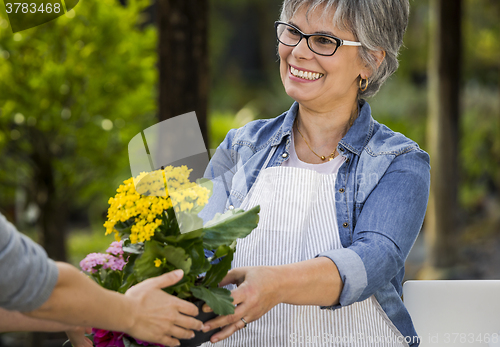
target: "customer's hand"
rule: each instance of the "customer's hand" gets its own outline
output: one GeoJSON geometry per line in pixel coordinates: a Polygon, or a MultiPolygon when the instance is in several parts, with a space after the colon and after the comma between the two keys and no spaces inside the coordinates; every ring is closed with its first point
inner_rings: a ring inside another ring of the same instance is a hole
{"type": "Polygon", "coordinates": [[[149,279],[134,286],[127,291],[124,295],[129,299],[132,306],[132,311],[134,316],[133,323],[125,333],[142,340],[154,343],[159,343],[168,346],[176,346],[180,344],[179,339],[188,339],[194,337],[194,330],[201,330],[203,326],[202,322],[190,316],[197,316],[199,312],[197,307],[193,304],[168,294],[160,289],[170,286],[178,282],[183,276],[182,270],[177,270],[154,278],[149,279]]]}
{"type": "Polygon", "coordinates": [[[75,328],[65,331],[66,334],[73,347],[92,347],[93,345],[92,341],[84,335],[86,334],[90,334],[92,330],[91,329],[90,327],[75,327],[75,328]]]}
{"type": "MultiPolygon", "coordinates": [[[[221,282],[218,286],[224,286],[232,283],[239,286],[230,293],[233,298],[233,304],[237,305],[234,315],[220,316],[205,323],[203,331],[207,331],[222,327],[222,331],[215,334],[210,338],[212,343],[225,339],[233,334],[237,331],[245,327],[242,317],[249,324],[253,321],[257,320],[279,303],[281,299],[274,280],[275,276],[271,267],[258,266],[260,267],[244,267],[231,270],[221,282]]],[[[207,312],[211,311],[210,307],[203,305],[203,311],[207,312]]]]}

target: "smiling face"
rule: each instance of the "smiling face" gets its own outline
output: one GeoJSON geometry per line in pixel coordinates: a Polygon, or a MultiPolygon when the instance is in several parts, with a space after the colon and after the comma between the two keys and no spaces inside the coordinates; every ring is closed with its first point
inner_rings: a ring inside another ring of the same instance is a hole
{"type": "MultiPolygon", "coordinates": [[[[325,112],[331,110],[344,103],[352,104],[356,101],[359,87],[359,76],[365,78],[369,76],[370,71],[360,58],[358,54],[358,48],[354,46],[340,46],[333,56],[321,56],[312,52],[307,45],[306,39],[304,37],[296,47],[290,47],[279,43],[280,71],[282,82],[288,95],[307,108],[325,112]]],[[[345,40],[356,41],[352,33],[337,29],[329,19],[334,16],[322,16],[322,7],[318,8],[306,17],[307,8],[303,7],[288,21],[306,34],[320,33],[332,35],[345,40]]]]}

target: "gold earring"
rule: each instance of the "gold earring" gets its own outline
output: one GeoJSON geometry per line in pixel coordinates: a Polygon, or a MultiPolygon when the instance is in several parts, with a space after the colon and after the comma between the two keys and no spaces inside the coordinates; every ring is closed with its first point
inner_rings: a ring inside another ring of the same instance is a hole
{"type": "Polygon", "coordinates": [[[360,78],[359,84],[359,88],[361,92],[362,92],[366,91],[367,87],[368,87],[369,83],[368,79],[365,79],[366,83],[363,89],[362,84],[363,78],[360,78]]]}

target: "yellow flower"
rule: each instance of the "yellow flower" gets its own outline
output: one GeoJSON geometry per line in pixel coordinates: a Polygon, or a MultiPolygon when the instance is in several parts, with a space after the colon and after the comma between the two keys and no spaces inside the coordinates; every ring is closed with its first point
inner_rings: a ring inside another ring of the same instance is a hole
{"type": "Polygon", "coordinates": [[[190,212],[196,207],[206,205],[211,190],[189,181],[189,175],[193,171],[186,166],[176,167],[168,166],[165,170],[154,172],[142,172],[136,177],[132,177],[126,180],[118,187],[116,195],[108,200],[109,205],[107,220],[104,224],[107,234],[115,233],[115,238],[119,239],[119,233],[115,227],[117,223],[134,222],[131,229],[130,239],[131,243],[144,242],[151,239],[158,228],[162,223],[161,215],[170,208],[174,207],[177,211],[190,212]],[[142,195],[135,188],[138,188],[142,195]],[[165,188],[168,187],[170,191],[165,188]]]}
{"type": "Polygon", "coordinates": [[[162,262],[161,260],[157,258],[154,262],[155,266],[155,267],[159,267],[161,266],[162,262]]]}

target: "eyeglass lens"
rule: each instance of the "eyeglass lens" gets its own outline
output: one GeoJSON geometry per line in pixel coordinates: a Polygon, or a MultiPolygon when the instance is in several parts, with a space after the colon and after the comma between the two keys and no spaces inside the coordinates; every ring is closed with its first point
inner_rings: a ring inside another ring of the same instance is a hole
{"type": "MultiPolygon", "coordinates": [[[[327,36],[319,35],[313,35],[308,38],[308,45],[311,50],[316,53],[322,55],[332,55],[336,51],[337,47],[337,41],[327,36]]],[[[277,36],[279,41],[284,44],[290,46],[295,46],[301,41],[302,35],[298,30],[291,26],[286,24],[277,24],[277,36]]]]}

